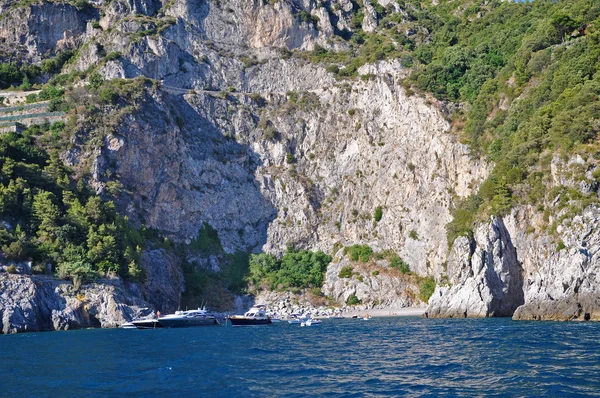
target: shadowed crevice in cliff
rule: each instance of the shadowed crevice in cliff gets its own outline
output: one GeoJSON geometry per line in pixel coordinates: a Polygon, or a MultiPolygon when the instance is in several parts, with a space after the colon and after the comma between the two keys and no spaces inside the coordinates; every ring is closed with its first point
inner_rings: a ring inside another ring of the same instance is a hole
{"type": "Polygon", "coordinates": [[[116,175],[129,193],[124,192],[117,204],[135,224],[160,230],[164,235],[179,241],[195,238],[205,222],[217,230],[224,249],[228,252],[239,250],[258,250],[267,241],[267,228],[278,212],[262,194],[254,175],[261,162],[260,158],[249,146],[236,142],[232,126],[226,121],[230,101],[208,95],[188,99],[160,91],[146,94],[138,111],[127,116],[114,135],[108,138],[98,163],[97,176],[101,179],[107,168],[116,175]]]}
{"type": "Polygon", "coordinates": [[[491,263],[487,264],[485,274],[487,285],[492,292],[492,300],[489,306],[489,312],[486,316],[512,316],[516,309],[524,303],[523,280],[523,269],[521,264],[518,259],[517,252],[512,242],[511,237],[504,224],[503,220],[500,218],[492,222],[491,226],[494,230],[497,241],[494,243],[491,263]]]}
{"type": "Polygon", "coordinates": [[[454,243],[450,257],[448,266],[452,287],[442,286],[437,288],[430,301],[426,316],[431,317],[493,317],[512,316],[516,309],[524,303],[523,278],[523,268],[517,257],[517,253],[510,236],[501,218],[494,218],[491,223],[480,227],[476,232],[472,241],[465,237],[458,238],[454,243]]]}

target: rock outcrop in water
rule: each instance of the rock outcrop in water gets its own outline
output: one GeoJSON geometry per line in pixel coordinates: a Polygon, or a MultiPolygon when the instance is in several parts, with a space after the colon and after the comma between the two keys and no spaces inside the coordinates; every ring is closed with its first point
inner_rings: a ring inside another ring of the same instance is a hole
{"type": "Polygon", "coordinates": [[[521,225],[529,225],[540,221],[540,216],[524,208],[517,210],[502,220],[496,219],[489,224],[480,227],[472,240],[463,237],[456,240],[448,264],[451,287],[438,287],[430,301],[426,314],[431,317],[468,317],[511,316],[515,319],[526,320],[600,320],[600,295],[598,250],[600,246],[600,237],[597,232],[600,218],[600,209],[592,205],[571,221],[560,225],[557,232],[561,243],[556,243],[550,236],[524,231],[521,225]],[[487,250],[481,250],[482,241],[487,250]]]}
{"type": "Polygon", "coordinates": [[[502,220],[496,218],[488,225],[481,226],[474,235],[473,239],[462,237],[455,241],[448,263],[448,277],[451,287],[443,286],[438,286],[430,300],[426,316],[431,317],[478,317],[511,316],[518,307],[524,303],[522,267],[517,257],[517,253],[510,236],[502,220]]]}
{"type": "Polygon", "coordinates": [[[12,333],[34,331],[75,329],[93,327],[117,327],[137,316],[147,316],[153,312],[152,305],[142,299],[142,295],[135,284],[126,284],[119,280],[104,280],[99,283],[84,286],[76,290],[71,283],[41,276],[11,275],[4,273],[0,275],[0,332],[5,333],[12,333]]]}

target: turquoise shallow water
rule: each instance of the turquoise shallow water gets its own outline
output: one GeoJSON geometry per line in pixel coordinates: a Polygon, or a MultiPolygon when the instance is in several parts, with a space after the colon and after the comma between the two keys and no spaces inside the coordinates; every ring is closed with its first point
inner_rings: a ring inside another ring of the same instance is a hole
{"type": "Polygon", "coordinates": [[[320,327],[303,328],[285,323],[263,327],[205,327],[185,329],[129,330],[90,330],[20,334],[0,336],[0,395],[13,397],[34,396],[206,396],[216,397],[329,396],[333,397],[402,396],[600,396],[600,323],[515,322],[509,319],[455,320],[431,320],[416,318],[379,318],[368,320],[325,320],[320,327]]]}

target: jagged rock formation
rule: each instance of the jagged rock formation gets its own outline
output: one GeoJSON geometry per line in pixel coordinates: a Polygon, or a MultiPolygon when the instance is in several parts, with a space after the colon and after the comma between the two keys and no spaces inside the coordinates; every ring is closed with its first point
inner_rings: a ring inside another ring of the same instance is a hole
{"type": "Polygon", "coordinates": [[[95,17],[97,13],[90,9],[81,11],[72,5],[61,3],[50,3],[34,4],[29,7],[14,7],[12,2],[1,1],[0,6],[0,55],[4,58],[26,60],[32,62],[39,62],[48,55],[67,49],[74,49],[81,45],[86,28],[87,21],[95,17]]]}
{"type": "Polygon", "coordinates": [[[511,316],[517,307],[523,304],[523,288],[522,269],[509,234],[502,220],[496,218],[488,225],[481,226],[476,232],[472,241],[465,237],[461,237],[455,241],[448,263],[448,277],[452,287],[438,286],[431,299],[426,313],[427,317],[478,317],[511,316]]]}
{"type": "Polygon", "coordinates": [[[472,241],[466,238],[459,238],[454,244],[448,265],[448,274],[452,287],[438,287],[430,301],[427,313],[429,317],[461,317],[512,316],[517,320],[600,320],[600,286],[598,279],[600,268],[597,256],[600,241],[597,233],[600,211],[597,207],[591,205],[569,223],[560,224],[557,232],[560,238],[556,241],[545,234],[537,234],[523,230],[521,226],[541,223],[540,216],[526,208],[516,210],[502,220],[496,219],[488,225],[481,226],[472,241]],[[481,250],[482,241],[489,250],[481,250]]]}
{"type": "Polygon", "coordinates": [[[146,316],[152,313],[151,305],[141,298],[141,293],[135,284],[125,284],[119,280],[104,280],[100,283],[82,286],[79,290],[74,290],[72,283],[39,276],[12,275],[0,273],[0,330],[3,334],[32,331],[76,329],[90,327],[116,327],[140,315],[146,316]]]}
{"type": "Polygon", "coordinates": [[[514,312],[514,319],[531,320],[600,320],[600,263],[598,257],[600,242],[599,224],[600,220],[600,209],[594,206],[590,206],[572,219],[570,223],[565,222],[558,227],[559,241],[553,241],[545,235],[526,234],[515,228],[524,217],[523,213],[515,212],[512,216],[512,234],[521,236],[517,249],[522,255],[525,279],[524,283],[525,303],[514,312]]]}

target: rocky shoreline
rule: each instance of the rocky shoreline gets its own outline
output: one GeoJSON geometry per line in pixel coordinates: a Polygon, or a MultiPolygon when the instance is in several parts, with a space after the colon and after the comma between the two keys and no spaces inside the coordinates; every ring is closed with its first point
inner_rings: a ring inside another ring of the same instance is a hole
{"type": "Polygon", "coordinates": [[[447,265],[449,284],[437,287],[429,302],[425,316],[437,318],[510,316],[517,320],[589,320],[600,321],[600,209],[591,205],[570,222],[558,227],[557,234],[560,245],[554,244],[550,235],[527,233],[520,226],[538,222],[526,209],[514,210],[510,215],[503,218],[493,218],[490,223],[480,225],[476,230],[472,239],[463,236],[455,241],[447,265]]]}
{"type": "Polygon", "coordinates": [[[153,306],[142,298],[142,294],[137,285],[126,283],[119,279],[107,279],[75,289],[72,283],[47,276],[12,275],[0,272],[0,332],[4,334],[25,332],[59,330],[66,330],[97,327],[106,328],[118,327],[122,324],[136,317],[151,315],[154,311],[153,306]]]}

